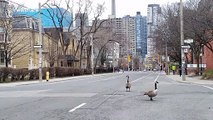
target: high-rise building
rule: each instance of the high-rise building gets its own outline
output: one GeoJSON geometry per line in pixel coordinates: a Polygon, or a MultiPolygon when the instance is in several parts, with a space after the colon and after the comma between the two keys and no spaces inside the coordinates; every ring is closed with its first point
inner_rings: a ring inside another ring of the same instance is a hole
{"type": "Polygon", "coordinates": [[[135,17],[132,17],[128,15],[122,18],[122,20],[125,34],[124,39],[125,37],[125,43],[127,44],[127,48],[126,48],[128,56],[129,55],[137,56],[136,55],[136,40],[135,25],[135,17]]]}
{"type": "Polygon", "coordinates": [[[142,17],[140,13],[141,12],[137,12],[135,19],[136,19],[136,26],[135,24],[136,32],[136,52],[137,56],[139,56],[141,58],[145,58],[145,56],[147,53],[147,28],[146,17],[142,17]]]}
{"type": "Polygon", "coordinates": [[[156,53],[155,45],[156,43],[154,41],[154,32],[156,29],[158,25],[160,17],[161,10],[159,4],[150,4],[148,5],[147,16],[147,51],[148,56],[151,56],[156,53]]]}
{"type": "Polygon", "coordinates": [[[111,29],[112,34],[112,38],[118,42],[119,42],[120,46],[120,55],[123,56],[124,56],[125,52],[125,49],[123,47],[125,42],[124,41],[124,31],[122,25],[122,18],[110,18],[112,19],[108,19],[107,22],[104,23],[108,23],[103,25],[105,26],[109,26],[111,29]]]}

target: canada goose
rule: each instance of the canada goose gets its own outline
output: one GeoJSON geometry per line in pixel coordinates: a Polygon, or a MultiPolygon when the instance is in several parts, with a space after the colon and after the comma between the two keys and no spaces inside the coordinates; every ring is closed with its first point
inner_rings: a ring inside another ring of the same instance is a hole
{"type": "Polygon", "coordinates": [[[127,77],[126,90],[127,92],[129,89],[129,93],[130,91],[131,85],[129,80],[129,76],[127,74],[126,78],[127,77]]]}
{"type": "Polygon", "coordinates": [[[145,95],[149,96],[151,101],[154,100],[152,98],[156,96],[158,91],[157,88],[158,81],[155,81],[155,90],[152,90],[144,93],[144,95],[145,95]]]}

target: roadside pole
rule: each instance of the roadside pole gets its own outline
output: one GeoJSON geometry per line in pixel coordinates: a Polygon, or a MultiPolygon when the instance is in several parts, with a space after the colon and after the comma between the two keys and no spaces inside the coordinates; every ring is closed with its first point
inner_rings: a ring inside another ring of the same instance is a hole
{"type": "Polygon", "coordinates": [[[91,65],[92,75],[94,75],[94,65],[93,58],[94,60],[93,47],[93,33],[91,33],[90,35],[90,39],[91,53],[91,65]]]}
{"type": "Polygon", "coordinates": [[[40,44],[39,51],[39,81],[42,81],[42,27],[41,14],[41,5],[39,2],[39,46],[40,44]]]}
{"type": "Polygon", "coordinates": [[[183,44],[184,46],[184,41],[183,26],[183,4],[182,0],[180,0],[180,36],[181,40],[180,38],[181,44],[180,48],[181,46],[181,65],[182,71],[181,69],[182,73],[182,80],[185,81],[186,80],[185,73],[185,65],[184,52],[182,48],[183,44]]]}

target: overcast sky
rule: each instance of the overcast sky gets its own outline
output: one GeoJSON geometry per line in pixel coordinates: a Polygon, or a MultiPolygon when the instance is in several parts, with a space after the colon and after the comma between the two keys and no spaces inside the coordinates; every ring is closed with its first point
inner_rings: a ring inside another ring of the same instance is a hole
{"type": "MultiPolygon", "coordinates": [[[[115,0],[116,2],[116,17],[122,17],[126,15],[128,15],[135,16],[137,11],[140,11],[143,16],[146,16],[147,12],[147,8],[148,4],[159,4],[161,5],[175,2],[179,2],[181,0],[115,0]]],[[[38,3],[40,2],[41,4],[45,2],[47,0],[11,0],[13,1],[20,4],[23,4],[28,7],[33,9],[37,9],[38,7],[38,3]]],[[[107,18],[111,13],[111,0],[91,0],[94,4],[97,3],[101,3],[105,2],[105,6],[106,8],[105,12],[102,17],[105,18],[107,18]]],[[[55,1],[59,1],[61,0],[57,0],[55,1]]],[[[74,0],[72,1],[76,1],[78,0],[74,0]]]]}

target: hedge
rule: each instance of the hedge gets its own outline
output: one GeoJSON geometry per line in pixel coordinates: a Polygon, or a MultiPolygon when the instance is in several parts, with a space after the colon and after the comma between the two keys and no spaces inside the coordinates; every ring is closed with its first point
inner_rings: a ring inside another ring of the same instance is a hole
{"type": "MultiPolygon", "coordinates": [[[[13,68],[0,68],[0,82],[13,82],[17,81],[32,80],[38,80],[39,78],[39,69],[33,69],[29,70],[26,68],[17,69],[13,68]]],[[[44,67],[46,68],[42,68],[42,79],[45,79],[46,77],[46,72],[48,71],[50,74],[49,78],[60,77],[78,76],[81,75],[87,75],[92,73],[92,70],[90,69],[79,69],[68,67],[54,67],[48,68],[50,67],[44,67]]],[[[112,72],[112,69],[104,68],[98,68],[94,71],[97,73],[107,73],[112,72]]]]}

